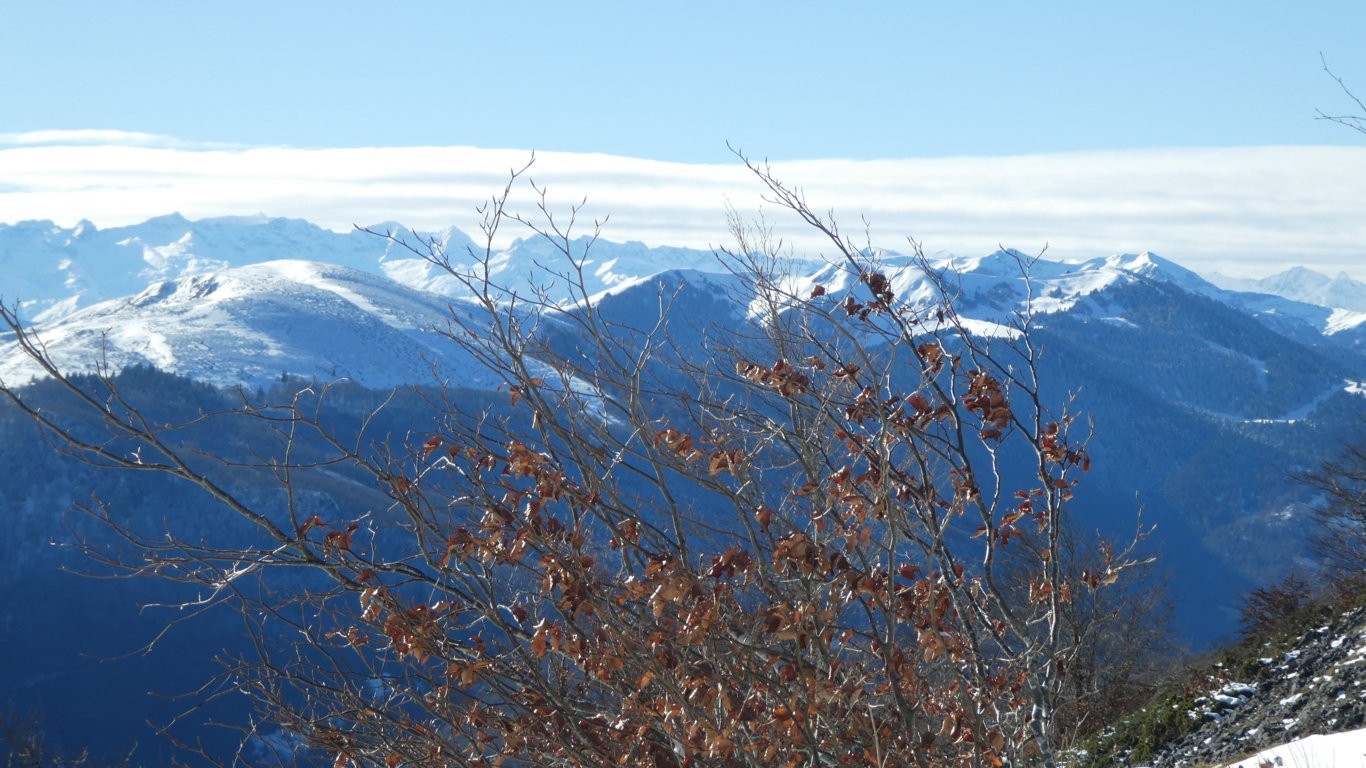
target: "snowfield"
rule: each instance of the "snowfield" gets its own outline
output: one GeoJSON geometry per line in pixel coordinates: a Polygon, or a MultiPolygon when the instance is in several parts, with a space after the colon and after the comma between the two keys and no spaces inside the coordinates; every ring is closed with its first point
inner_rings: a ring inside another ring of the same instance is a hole
{"type": "Polygon", "coordinates": [[[1226,764],[1220,768],[1259,768],[1266,766],[1293,768],[1355,768],[1366,765],[1366,728],[1329,735],[1314,735],[1302,738],[1264,750],[1246,758],[1226,764]]]}

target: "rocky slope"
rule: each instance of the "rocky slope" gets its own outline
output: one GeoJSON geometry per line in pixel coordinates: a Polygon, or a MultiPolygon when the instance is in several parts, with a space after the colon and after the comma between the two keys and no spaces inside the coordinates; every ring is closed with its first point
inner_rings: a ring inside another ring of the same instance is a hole
{"type": "Polygon", "coordinates": [[[1264,749],[1314,735],[1345,732],[1366,726],[1366,607],[1347,611],[1321,612],[1301,631],[1246,644],[1222,654],[1222,660],[1196,675],[1168,697],[1105,732],[1082,764],[1092,766],[1147,766],[1169,768],[1232,764],[1264,749]]]}

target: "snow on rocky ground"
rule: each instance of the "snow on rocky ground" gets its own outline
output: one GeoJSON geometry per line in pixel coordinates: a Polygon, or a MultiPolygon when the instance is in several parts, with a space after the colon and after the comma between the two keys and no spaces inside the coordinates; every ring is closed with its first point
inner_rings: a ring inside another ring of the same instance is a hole
{"type": "Polygon", "coordinates": [[[1265,767],[1310,768],[1354,768],[1366,765],[1366,728],[1328,735],[1321,734],[1305,737],[1260,751],[1254,755],[1226,764],[1220,768],[1261,768],[1265,767]]]}
{"type": "Polygon", "coordinates": [[[1185,715],[1201,725],[1189,734],[1156,750],[1152,759],[1136,764],[1149,768],[1219,766],[1308,768],[1366,766],[1366,640],[1366,609],[1356,609],[1326,619],[1289,645],[1265,646],[1265,656],[1255,659],[1248,670],[1236,675],[1217,668],[1204,695],[1198,696],[1185,715]]]}

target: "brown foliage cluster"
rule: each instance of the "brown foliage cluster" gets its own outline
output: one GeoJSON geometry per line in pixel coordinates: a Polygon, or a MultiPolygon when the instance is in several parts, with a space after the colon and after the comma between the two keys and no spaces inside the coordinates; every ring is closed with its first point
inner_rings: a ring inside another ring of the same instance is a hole
{"type": "MultiPolygon", "coordinates": [[[[420,708],[449,732],[434,741],[435,723],[393,754],[405,765],[419,758],[450,759],[495,765],[534,755],[537,764],[685,765],[791,765],[1000,764],[1013,747],[1027,741],[1028,670],[1012,665],[1007,646],[1028,640],[1012,636],[1008,621],[981,609],[994,601],[984,576],[955,561],[945,570],[911,543],[890,543],[909,515],[947,522],[966,515],[982,496],[962,470],[945,492],[885,462],[870,444],[875,437],[885,447],[913,437],[922,414],[885,403],[881,414],[859,412],[857,431],[839,432],[843,461],[795,488],[783,504],[753,509],[757,529],[716,553],[683,556],[684,543],[661,534],[650,514],[597,515],[615,506],[590,479],[573,480],[554,454],[513,438],[497,449],[449,435],[427,439],[417,451],[432,469],[461,477],[479,493],[443,497],[442,505],[479,500],[447,535],[431,579],[440,584],[445,574],[483,574],[479,587],[525,584],[500,596],[506,606],[463,597],[426,603],[391,585],[348,545],[355,524],[307,524],[299,529],[355,572],[361,610],[349,626],[330,635],[360,652],[388,654],[430,682],[420,708]]],[[[702,438],[665,426],[648,440],[657,462],[711,482],[734,483],[754,472],[754,458],[714,436],[702,438]]],[[[1007,545],[1027,518],[1042,533],[1055,521],[1035,503],[1057,488],[1029,491],[990,524],[993,546],[1007,545]]],[[[436,479],[425,472],[422,480],[395,486],[395,500],[419,520],[436,479]]],[[[358,727],[336,754],[345,761],[371,761],[395,744],[367,743],[358,727]]],[[[1030,585],[1030,605],[1049,603],[1054,583],[1042,575],[1030,585]]],[[[974,371],[961,375],[964,393],[979,392],[982,376],[974,371]]],[[[907,532],[943,548],[919,523],[907,532]]],[[[771,384],[786,397],[788,377],[771,384]]],[[[1070,585],[1062,584],[1056,595],[1070,601],[1070,585]]]]}

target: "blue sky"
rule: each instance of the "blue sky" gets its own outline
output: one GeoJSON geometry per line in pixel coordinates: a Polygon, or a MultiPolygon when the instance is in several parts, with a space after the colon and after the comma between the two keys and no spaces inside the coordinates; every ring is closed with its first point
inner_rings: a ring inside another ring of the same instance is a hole
{"type": "Polygon", "coordinates": [[[1314,119],[1315,108],[1343,112],[1352,106],[1320,67],[1321,52],[1336,72],[1366,92],[1366,2],[1199,2],[887,3],[407,2],[16,2],[0,0],[0,222],[32,217],[122,225],[178,208],[189,217],[260,212],[309,218],[335,228],[393,219],[418,226],[473,225],[472,207],[517,158],[539,152],[538,179],[552,178],[566,201],[588,194],[613,221],[606,237],[706,247],[724,239],[726,203],[746,212],[761,206],[756,186],[735,170],[726,142],[784,164],[785,177],[856,223],[865,213],[893,248],[913,235],[930,249],[975,255],[1000,244],[1076,259],[1149,248],[1198,269],[1262,275],[1294,262],[1366,278],[1366,136],[1314,119]],[[628,189],[611,181],[624,172],[636,179],[628,189]]]}
{"type": "Polygon", "coordinates": [[[398,2],[74,2],[5,2],[0,44],[6,130],[110,128],[172,135],[188,140],[316,146],[447,144],[598,152],[683,162],[724,162],[727,140],[770,158],[884,158],[986,155],[1144,147],[1351,143],[1357,138],[1312,119],[1315,109],[1342,105],[1334,85],[1320,72],[1320,51],[1341,74],[1366,82],[1366,2],[1330,2],[954,2],[398,2]]]}

